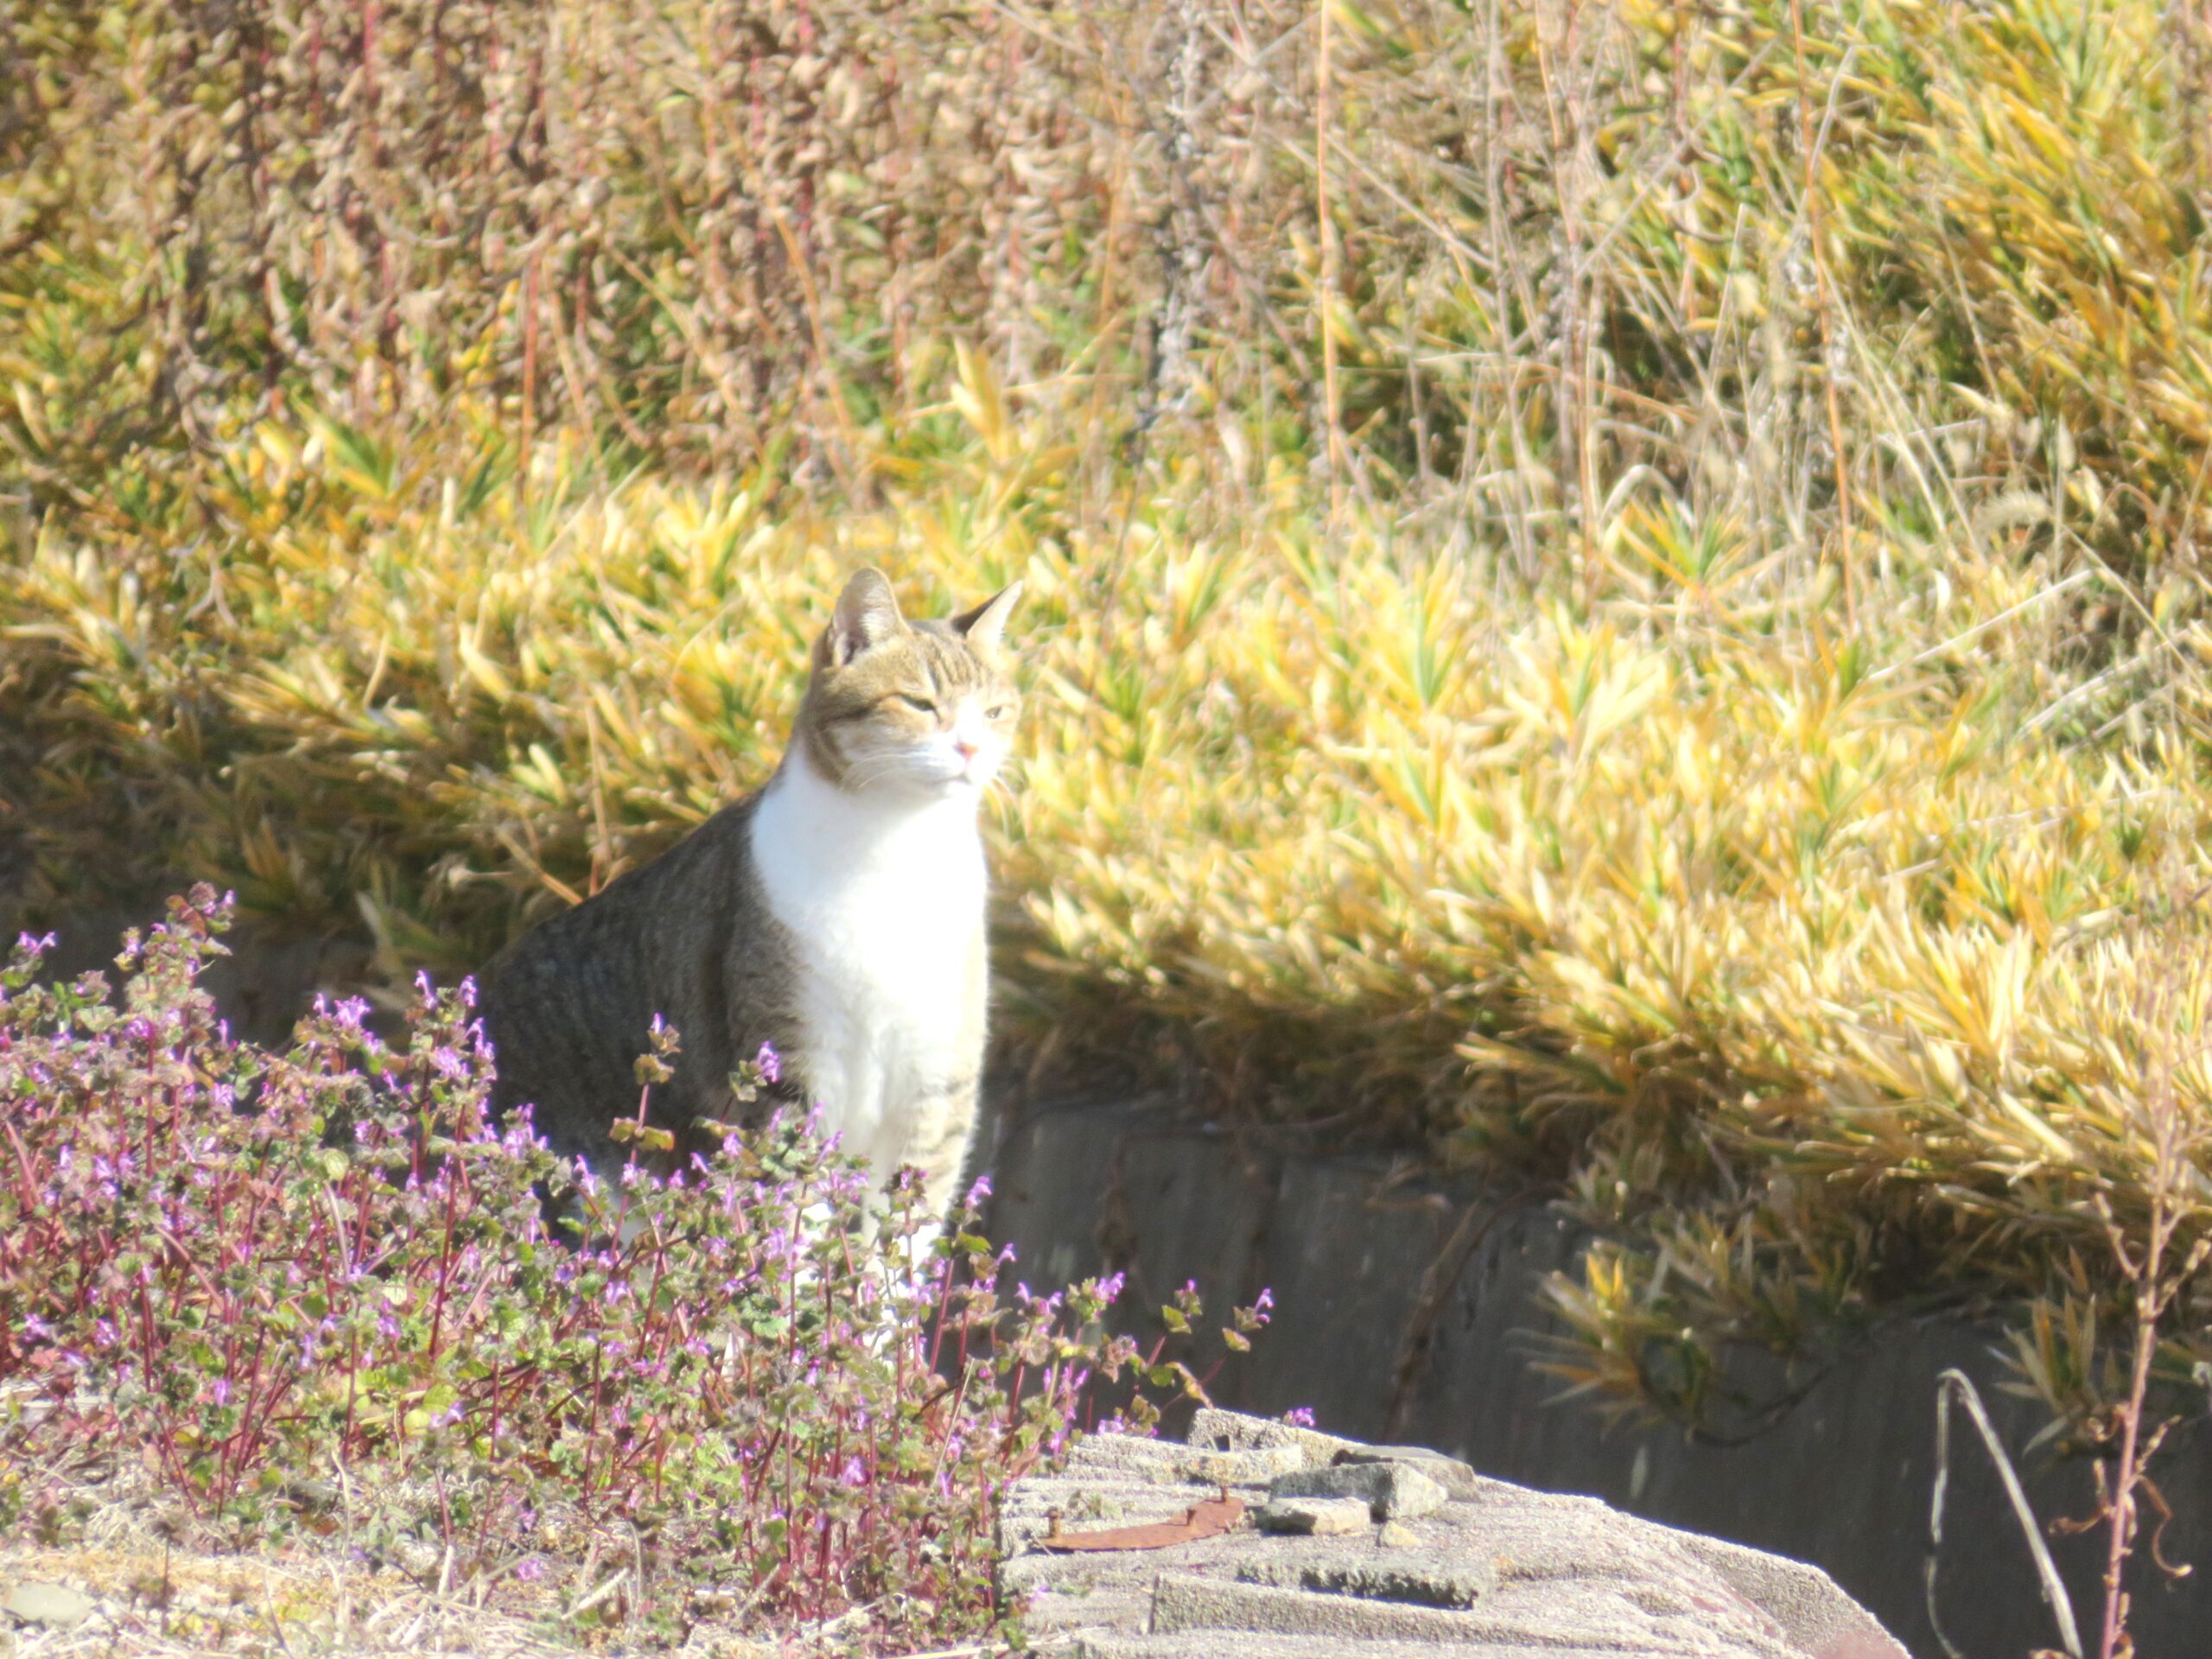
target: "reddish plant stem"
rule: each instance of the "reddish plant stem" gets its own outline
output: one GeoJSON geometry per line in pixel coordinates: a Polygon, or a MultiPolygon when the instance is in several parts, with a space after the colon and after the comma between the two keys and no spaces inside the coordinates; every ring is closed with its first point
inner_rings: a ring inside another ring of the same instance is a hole
{"type": "MultiPolygon", "coordinates": [[[[2128,1601],[2120,1586],[2124,1567],[2133,1545],[2137,1520],[2134,1493],[2139,1477],[2137,1463],[2139,1433],[2151,1366],[2156,1346],[2156,1313],[2143,1306],[2148,1297],[2139,1287],[2137,1332],[2128,1402],[2122,1414],[2121,1446],[2115,1475],[2104,1580],[2105,1596],[2098,1659],[2115,1659],[2128,1601]]],[[[2160,1249],[2155,1228],[2145,1274],[2155,1274],[2160,1249]]]]}

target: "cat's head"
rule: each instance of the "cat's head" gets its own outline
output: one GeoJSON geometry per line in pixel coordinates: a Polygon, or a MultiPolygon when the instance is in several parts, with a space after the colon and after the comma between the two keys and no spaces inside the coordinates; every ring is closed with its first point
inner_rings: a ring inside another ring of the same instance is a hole
{"type": "Polygon", "coordinates": [[[794,734],[817,772],[848,791],[899,793],[927,798],[978,793],[994,779],[1008,754],[1020,701],[1002,640],[1003,627],[1020,595],[1017,582],[972,610],[941,620],[910,620],[901,615],[888,582],[871,568],[851,577],[814,650],[811,676],[794,734]]]}

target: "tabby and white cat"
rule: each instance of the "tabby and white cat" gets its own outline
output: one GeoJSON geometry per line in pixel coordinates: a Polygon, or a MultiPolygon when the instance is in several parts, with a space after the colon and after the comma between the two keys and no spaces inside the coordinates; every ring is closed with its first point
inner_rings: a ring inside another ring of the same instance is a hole
{"type": "Polygon", "coordinates": [[[820,1104],[824,1123],[883,1180],[904,1163],[922,1172],[928,1212],[940,1216],[963,1167],[974,1125],[986,1025],[985,861],[977,821],[980,799],[1007,758],[1019,703],[1001,636],[1019,583],[970,611],[940,621],[903,619],[886,578],[870,569],[851,577],[814,650],[810,678],[783,762],[764,787],[715,815],[667,854],[518,939],[483,974],[483,1016],[499,1067],[493,1104],[503,1112],[527,1101],[554,1151],[608,1172],[627,1156],[608,1129],[638,1106],[633,1067],[657,1013],[681,1032],[674,1080],[654,1091],[652,1121],[671,1128],[732,1116],[728,1075],[767,1042],[782,1059],[781,1096],[820,1104]]]}

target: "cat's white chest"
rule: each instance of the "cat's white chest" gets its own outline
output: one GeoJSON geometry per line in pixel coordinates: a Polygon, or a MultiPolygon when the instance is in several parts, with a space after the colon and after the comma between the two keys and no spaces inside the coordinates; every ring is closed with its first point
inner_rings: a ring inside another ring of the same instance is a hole
{"type": "Polygon", "coordinates": [[[874,802],[833,790],[794,755],[754,811],[752,853],[771,909],[794,940],[803,1052],[792,1057],[822,1107],[824,1123],[882,1175],[912,1156],[931,1127],[916,1120],[946,1093],[971,1084],[980,1052],[985,867],[972,801],[874,802]]]}

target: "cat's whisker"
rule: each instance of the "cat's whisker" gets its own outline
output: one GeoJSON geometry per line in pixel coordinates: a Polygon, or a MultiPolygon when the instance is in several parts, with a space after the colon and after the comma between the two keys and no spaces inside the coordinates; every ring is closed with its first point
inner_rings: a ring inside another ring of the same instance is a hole
{"type": "Polygon", "coordinates": [[[848,772],[844,785],[853,793],[864,793],[880,781],[895,775],[903,768],[897,759],[886,759],[876,761],[871,769],[863,770],[857,768],[848,772]]]}

